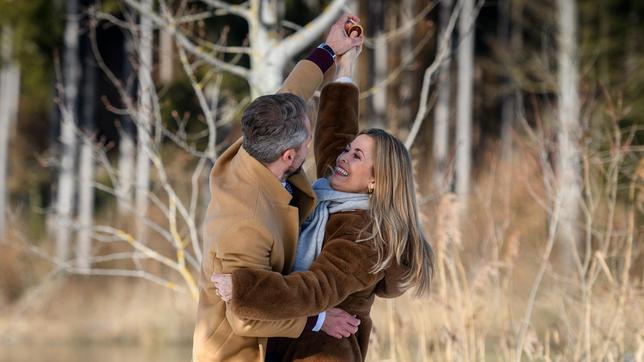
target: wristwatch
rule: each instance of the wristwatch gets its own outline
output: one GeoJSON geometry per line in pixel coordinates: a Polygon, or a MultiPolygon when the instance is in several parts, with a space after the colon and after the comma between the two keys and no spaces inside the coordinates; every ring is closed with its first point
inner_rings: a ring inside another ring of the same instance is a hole
{"type": "Polygon", "coordinates": [[[329,53],[335,61],[336,55],[334,51],[327,43],[323,42],[317,47],[323,49],[329,53]]]}

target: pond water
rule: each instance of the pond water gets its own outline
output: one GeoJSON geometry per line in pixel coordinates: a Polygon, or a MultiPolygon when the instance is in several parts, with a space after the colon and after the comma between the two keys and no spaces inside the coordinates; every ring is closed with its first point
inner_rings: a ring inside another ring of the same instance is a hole
{"type": "Polygon", "coordinates": [[[0,362],[28,362],[37,361],[60,362],[110,362],[114,361],[133,362],[174,362],[191,360],[191,345],[168,345],[160,347],[144,347],[132,345],[108,344],[95,344],[73,345],[68,344],[58,345],[45,345],[39,344],[34,346],[20,345],[0,345],[0,362]]]}

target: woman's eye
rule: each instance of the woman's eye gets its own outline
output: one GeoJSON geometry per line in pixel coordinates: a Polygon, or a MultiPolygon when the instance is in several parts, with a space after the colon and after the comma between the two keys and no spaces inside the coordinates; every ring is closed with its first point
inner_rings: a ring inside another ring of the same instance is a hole
{"type": "Polygon", "coordinates": [[[360,156],[356,153],[354,154],[354,158],[360,160],[360,156]]]}

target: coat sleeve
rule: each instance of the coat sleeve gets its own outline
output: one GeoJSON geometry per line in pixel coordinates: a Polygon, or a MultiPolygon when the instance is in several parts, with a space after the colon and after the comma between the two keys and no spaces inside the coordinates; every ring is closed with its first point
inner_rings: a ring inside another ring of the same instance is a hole
{"type": "MultiPolygon", "coordinates": [[[[216,257],[213,263],[220,263],[220,267],[213,270],[220,270],[225,273],[230,273],[241,268],[248,270],[271,271],[270,258],[273,242],[267,237],[267,233],[255,219],[247,219],[245,220],[231,220],[227,227],[218,229],[223,230],[218,236],[215,243],[216,257]]],[[[295,338],[299,336],[304,329],[306,322],[306,317],[269,321],[255,320],[248,318],[242,318],[231,310],[229,305],[226,305],[226,317],[234,333],[240,336],[253,337],[286,337],[295,338]]]]}
{"type": "Polygon", "coordinates": [[[396,264],[391,266],[384,271],[384,277],[380,280],[376,286],[375,292],[378,297],[383,298],[395,298],[400,296],[406,292],[407,288],[403,288],[400,286],[400,282],[405,274],[409,271],[408,267],[396,264]]]}
{"type": "Polygon", "coordinates": [[[233,296],[229,306],[239,316],[261,320],[274,320],[315,315],[339,304],[349,295],[375,284],[382,278],[382,273],[370,274],[375,258],[375,250],[366,242],[357,243],[349,238],[340,237],[328,241],[317,259],[306,272],[297,272],[284,276],[278,273],[253,269],[239,269],[232,273],[233,287],[233,296]]]}
{"type": "MultiPolygon", "coordinates": [[[[306,102],[312,98],[315,92],[320,86],[325,78],[325,75],[317,65],[311,61],[307,60],[301,60],[296,65],[284,82],[284,83],[277,93],[291,93],[301,97],[306,102]]],[[[327,70],[326,74],[330,74],[330,70],[327,70]]]]}
{"type": "Polygon", "coordinates": [[[326,176],[331,167],[335,166],[335,161],[337,157],[342,151],[355,137],[358,132],[359,98],[359,93],[358,89],[355,85],[346,83],[330,83],[321,91],[319,110],[314,135],[314,151],[316,163],[317,178],[326,176]]]}

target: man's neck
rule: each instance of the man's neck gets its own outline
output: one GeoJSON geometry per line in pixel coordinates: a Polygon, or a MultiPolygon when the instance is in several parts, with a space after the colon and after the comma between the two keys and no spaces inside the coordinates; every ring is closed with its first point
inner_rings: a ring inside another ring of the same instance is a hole
{"type": "Polygon", "coordinates": [[[270,164],[264,164],[271,172],[280,182],[283,182],[287,179],[286,174],[284,169],[281,165],[276,162],[274,162],[270,164]]]}

